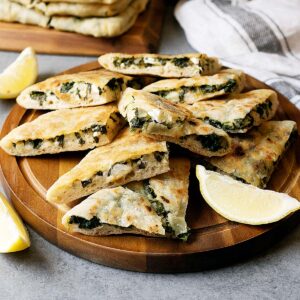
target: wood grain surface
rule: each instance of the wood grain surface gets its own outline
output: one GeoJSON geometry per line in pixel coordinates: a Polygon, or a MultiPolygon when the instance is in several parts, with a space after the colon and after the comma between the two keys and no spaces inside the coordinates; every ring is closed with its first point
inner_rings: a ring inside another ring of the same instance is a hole
{"type": "Polygon", "coordinates": [[[151,0],[146,11],[139,16],[134,26],[127,32],[119,37],[111,38],[96,38],[91,36],[87,36],[75,33],[66,32],[29,25],[25,25],[16,23],[8,23],[0,22],[0,50],[20,51],[29,46],[33,47],[38,53],[56,54],[85,55],[96,56],[108,52],[126,52],[130,53],[147,52],[153,52],[157,49],[160,37],[166,4],[161,0],[151,0]]]}
{"type": "MultiPolygon", "coordinates": [[[[62,214],[70,207],[66,206],[56,207],[45,201],[46,190],[51,186],[58,177],[66,172],[71,168],[84,156],[86,152],[68,153],[28,158],[20,158],[7,155],[4,151],[0,150],[1,176],[3,185],[7,194],[22,217],[31,227],[50,242],[67,251],[94,262],[117,268],[143,272],[183,272],[194,271],[228,264],[249,256],[270,246],[273,242],[282,237],[299,222],[300,213],[295,213],[281,221],[270,225],[260,226],[250,226],[228,221],[219,215],[206,205],[200,194],[197,180],[194,175],[194,169],[191,170],[190,185],[190,196],[187,214],[187,222],[192,231],[189,242],[185,243],[178,241],[159,238],[153,238],[130,235],[102,237],[94,237],[67,233],[61,224],[62,214]]],[[[300,136],[297,141],[286,153],[272,177],[268,187],[277,191],[285,192],[296,198],[300,199],[300,136]]],[[[1,138],[17,126],[36,117],[42,113],[34,110],[26,110],[15,104],[2,129],[1,138]]],[[[276,119],[292,119],[296,121],[300,130],[300,113],[285,97],[279,94],[280,106],[276,119]]],[[[64,73],[71,73],[99,68],[97,61],[71,69],[64,73]]],[[[271,88],[247,75],[247,89],[260,88],[271,88]]]]}

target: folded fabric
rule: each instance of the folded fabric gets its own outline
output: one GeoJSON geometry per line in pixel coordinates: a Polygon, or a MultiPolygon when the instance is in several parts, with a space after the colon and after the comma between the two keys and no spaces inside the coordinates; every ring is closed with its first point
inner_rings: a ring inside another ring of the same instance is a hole
{"type": "Polygon", "coordinates": [[[251,75],[267,83],[289,98],[291,102],[300,108],[300,13],[300,0],[294,0],[285,1],[279,0],[254,0],[250,1],[234,0],[180,0],[175,9],[175,16],[185,32],[189,43],[198,51],[221,57],[224,64],[233,68],[240,68],[251,75]]]}

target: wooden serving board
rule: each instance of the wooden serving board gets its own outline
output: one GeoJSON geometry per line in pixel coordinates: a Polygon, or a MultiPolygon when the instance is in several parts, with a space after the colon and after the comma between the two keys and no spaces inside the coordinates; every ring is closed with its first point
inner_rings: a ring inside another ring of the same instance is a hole
{"type": "Polygon", "coordinates": [[[112,38],[96,38],[75,33],[66,32],[34,26],[15,23],[8,23],[0,22],[0,50],[20,51],[29,46],[33,47],[38,53],[78,55],[86,55],[95,56],[109,52],[126,52],[130,53],[149,52],[155,52],[158,46],[162,26],[166,3],[161,0],[151,0],[148,4],[146,11],[141,14],[132,28],[124,34],[118,37],[112,38]]]}
{"type": "MultiPolygon", "coordinates": [[[[12,200],[15,207],[26,222],[36,231],[50,242],[67,251],[94,262],[117,268],[145,272],[182,272],[193,271],[227,264],[255,253],[269,246],[272,242],[286,234],[288,230],[298,223],[300,213],[295,213],[281,221],[270,225],[262,226],[250,226],[228,221],[209,208],[201,197],[194,169],[191,170],[189,203],[187,213],[187,222],[192,231],[189,242],[185,243],[180,241],[131,235],[100,237],[94,237],[67,233],[61,224],[61,219],[64,212],[68,207],[56,207],[45,201],[46,190],[52,185],[57,178],[69,170],[83,157],[85,153],[65,153],[57,155],[45,155],[38,157],[19,158],[7,155],[4,151],[0,150],[1,175],[4,188],[12,200]]],[[[271,189],[287,193],[296,198],[300,199],[300,136],[297,142],[291,147],[283,158],[273,176],[269,185],[271,189]]],[[[42,113],[32,110],[26,110],[15,104],[3,127],[1,137],[17,126],[36,117],[42,113]]],[[[300,113],[285,97],[279,94],[280,105],[277,118],[282,119],[292,119],[298,122],[298,129],[300,129],[300,113]]],[[[67,74],[99,68],[97,61],[66,71],[67,74]]],[[[247,76],[248,88],[271,88],[257,80],[247,76]]]]}

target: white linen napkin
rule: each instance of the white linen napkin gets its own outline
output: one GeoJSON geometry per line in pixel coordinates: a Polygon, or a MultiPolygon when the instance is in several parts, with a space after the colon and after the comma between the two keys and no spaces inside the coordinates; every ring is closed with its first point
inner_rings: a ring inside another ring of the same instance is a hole
{"type": "Polygon", "coordinates": [[[220,57],[224,65],[242,69],[247,73],[269,84],[287,97],[300,109],[300,0],[184,0],[180,0],[175,9],[175,16],[181,26],[184,30],[188,41],[193,48],[208,55],[220,57]]]}

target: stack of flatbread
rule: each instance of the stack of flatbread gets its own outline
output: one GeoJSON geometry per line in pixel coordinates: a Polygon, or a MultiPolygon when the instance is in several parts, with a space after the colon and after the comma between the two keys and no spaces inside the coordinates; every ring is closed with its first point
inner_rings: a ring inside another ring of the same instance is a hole
{"type": "Polygon", "coordinates": [[[14,129],[0,141],[0,145],[9,155],[28,156],[86,150],[91,150],[75,167],[57,179],[47,192],[46,200],[54,204],[70,204],[74,201],[82,200],[64,215],[62,222],[69,231],[89,235],[104,235],[128,233],[187,240],[190,232],[185,219],[189,195],[190,158],[201,162],[207,167],[229,175],[240,181],[260,187],[265,187],[278,162],[297,134],[295,121],[272,121],[278,106],[277,94],[272,90],[262,89],[244,92],[245,76],[241,70],[222,69],[218,59],[203,54],[164,55],[111,53],[100,56],[99,62],[103,69],[75,74],[57,76],[36,84],[23,91],[17,99],[18,104],[28,109],[50,110],[33,121],[24,124],[14,129]],[[169,144],[176,144],[183,148],[180,157],[169,144]]]}
{"type": "Polygon", "coordinates": [[[134,24],[139,14],[145,10],[147,5],[148,0],[0,0],[0,21],[11,22],[16,22],[41,26],[55,29],[65,31],[75,32],[96,37],[114,37],[122,34],[131,28],[134,24]]]}

